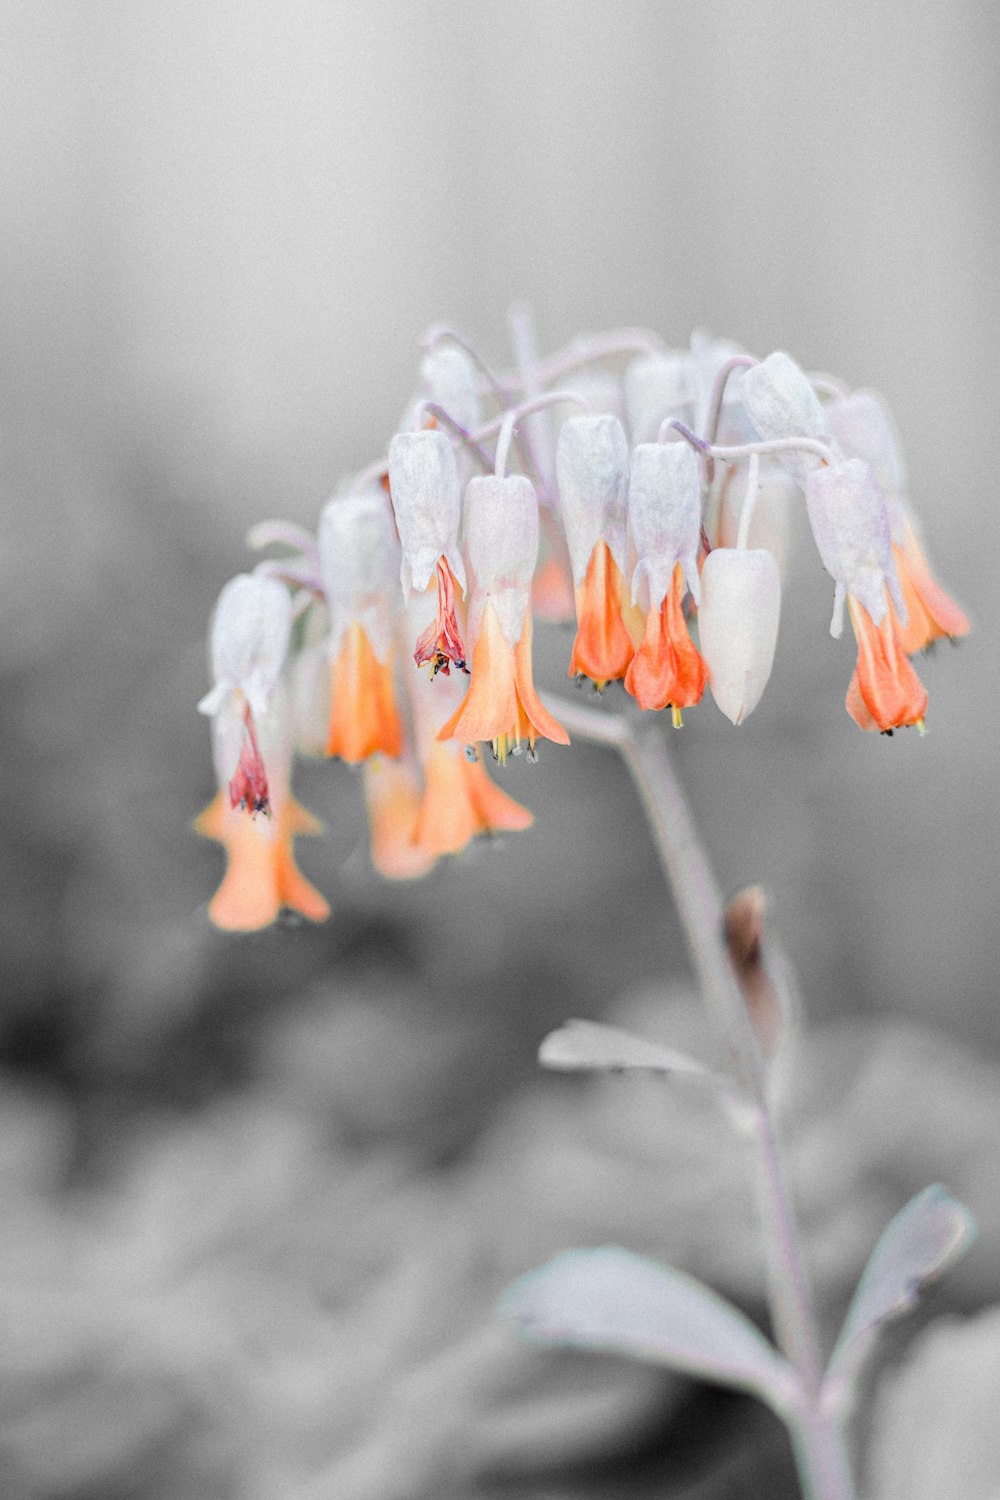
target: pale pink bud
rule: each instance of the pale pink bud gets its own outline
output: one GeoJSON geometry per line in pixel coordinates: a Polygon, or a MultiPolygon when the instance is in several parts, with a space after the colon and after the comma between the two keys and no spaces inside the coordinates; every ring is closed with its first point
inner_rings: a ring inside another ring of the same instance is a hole
{"type": "Polygon", "coordinates": [[[422,593],[433,579],[440,557],[444,556],[464,592],[466,586],[465,571],[458,545],[458,534],[461,516],[461,490],[452,444],[442,431],[434,428],[396,434],[388,446],[388,469],[391,497],[402,548],[401,581],[407,597],[413,592],[422,593]]]}
{"type": "Polygon", "coordinates": [[[662,353],[641,355],[629,362],[624,379],[626,412],[633,443],[656,441],[662,421],[667,417],[690,418],[695,394],[690,381],[689,365],[690,357],[687,351],[666,351],[662,353]]]}
{"type": "Polygon", "coordinates": [[[385,661],[391,644],[392,622],[402,609],[402,597],[399,583],[401,555],[389,497],[380,484],[367,489],[334,497],[322,510],[319,527],[320,570],[331,618],[330,655],[335,656],[347,629],[354,620],[361,624],[378,660],[385,661]]]}
{"type": "Polygon", "coordinates": [[[877,626],[883,619],[887,608],[884,589],[888,586],[902,624],[906,622],[906,610],[891,548],[890,524],[884,499],[872,469],[859,459],[850,459],[813,471],[806,484],[806,501],[810,522],[823,565],[836,582],[831,634],[840,636],[843,626],[843,605],[848,592],[859,600],[877,626]]]}
{"type": "MultiPolygon", "coordinates": [[[[742,397],[753,425],[763,441],[792,437],[829,441],[829,430],[823,406],[802,370],[785,352],[777,351],[760,363],[747,369],[742,379],[742,397]]],[[[803,485],[807,475],[823,461],[817,454],[791,450],[777,455],[803,485]]]]}
{"type": "Polygon", "coordinates": [[[620,570],[624,573],[627,557],[626,521],[628,500],[629,460],[628,445],[624,430],[616,417],[608,415],[581,415],[568,418],[560,429],[556,458],[559,509],[567,540],[575,583],[579,588],[583,584],[594,548],[603,539],[620,570]]]}
{"type": "Polygon", "coordinates": [[[526,477],[488,475],[471,479],[465,492],[465,524],[466,550],[471,577],[470,634],[475,640],[487,601],[493,605],[505,638],[512,647],[519,641],[529,603],[531,582],[538,553],[538,508],[534,487],[526,477]]]}
{"type": "Polygon", "coordinates": [[[716,548],[707,557],[702,568],[702,600],[698,615],[700,651],[708,667],[711,692],[721,711],[735,724],[741,724],[758,704],[771,672],[779,623],[781,596],[780,573],[774,556],[765,549],[738,549],[716,548]]]}
{"type": "Polygon", "coordinates": [[[644,608],[658,610],[671,586],[675,565],[680,561],[688,587],[697,603],[702,595],[697,564],[700,542],[701,510],[700,460],[686,442],[664,444],[654,443],[638,444],[632,452],[629,494],[629,527],[638,558],[632,580],[632,603],[640,602],[640,588],[644,582],[648,593],[644,608]]]}
{"type": "Polygon", "coordinates": [[[281,676],[290,643],[292,612],[290,596],[284,585],[272,578],[243,574],[228,582],[221,592],[215,609],[210,636],[210,653],[214,687],[198,704],[199,712],[216,715],[229,695],[238,692],[243,694],[255,716],[265,710],[281,676]]]}

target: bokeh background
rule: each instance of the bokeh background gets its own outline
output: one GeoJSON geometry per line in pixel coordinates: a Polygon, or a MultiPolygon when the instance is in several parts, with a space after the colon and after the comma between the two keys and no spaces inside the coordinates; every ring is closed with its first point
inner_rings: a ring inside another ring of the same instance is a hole
{"type": "MultiPolygon", "coordinates": [[[[413,388],[421,333],[446,319],[499,365],[508,361],[507,307],[527,302],[546,353],[581,331],[638,323],[682,344],[696,325],[882,390],[893,404],[936,569],[974,617],[975,635],[926,661],[929,735],[861,736],[842,710],[852,651],[827,636],[831,589],[799,526],[775,673],[760,710],[736,731],[706,703],[671,741],[724,888],[762,881],[817,1032],[807,1110],[842,1101],[839,1168],[799,1164],[825,1306],[835,1310],[879,1224],[925,1181],[962,1173],[987,1226],[1000,1215],[989,1173],[997,1138],[997,513],[994,454],[999,346],[998,14],[986,0],[718,3],[319,3],[3,2],[2,78],[0,671],[3,685],[3,1177],[9,1210],[0,1273],[13,1334],[0,1357],[3,1491],[17,1497],[205,1494],[342,1496],[744,1494],[793,1492],[784,1437],[746,1405],[600,1362],[521,1359],[491,1330],[491,1304],[506,1280],[560,1245],[617,1239],[683,1261],[761,1309],[741,1195],[724,1176],[689,1202],[700,1136],[641,1093],[609,1097],[535,1078],[537,1042],[564,1015],[630,1015],[690,1030],[683,947],[628,780],[610,753],[580,746],[511,768],[510,788],[538,814],[533,830],[402,887],[370,873],[358,775],[343,767],[303,766],[298,789],[329,829],[301,861],[335,906],[330,925],[233,940],[212,932],[204,912],[221,860],[189,827],[213,788],[206,726],[193,709],[206,684],[204,626],[221,583],[245,566],[245,529],[272,514],[312,524],[339,477],[381,452],[413,388]]],[[[955,1306],[1000,1299],[995,1268],[979,1250],[955,1306]]],[[[553,686],[568,641],[542,643],[553,686]]]]}

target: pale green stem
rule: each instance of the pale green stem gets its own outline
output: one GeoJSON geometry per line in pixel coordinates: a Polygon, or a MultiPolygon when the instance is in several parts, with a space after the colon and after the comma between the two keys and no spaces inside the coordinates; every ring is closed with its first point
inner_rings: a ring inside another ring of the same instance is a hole
{"type": "Polygon", "coordinates": [[[769,1108],[763,1060],[725,944],[723,901],[670,761],[659,722],[634,726],[628,718],[560,700],[554,710],[568,731],[616,747],[624,759],[644,805],[664,872],[672,891],[707,1008],[726,1043],[752,1115],[751,1138],[756,1148],[754,1178],[765,1241],[769,1299],[777,1342],[800,1374],[803,1410],[789,1418],[803,1491],[812,1500],[853,1500],[854,1494],[842,1433],[836,1418],[823,1411],[820,1399],[822,1368],[819,1340],[792,1207],[769,1108]]]}

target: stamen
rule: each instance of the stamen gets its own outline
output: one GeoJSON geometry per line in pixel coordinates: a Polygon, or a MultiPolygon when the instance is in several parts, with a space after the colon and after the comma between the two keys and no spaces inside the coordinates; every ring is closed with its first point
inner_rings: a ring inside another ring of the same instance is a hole
{"type": "Polygon", "coordinates": [[[256,735],[251,710],[247,704],[244,714],[244,725],[245,733],[236,770],[228,785],[230,808],[240,807],[254,817],[258,812],[270,817],[271,812],[267,776],[256,735]]]}
{"type": "Polygon", "coordinates": [[[438,601],[436,618],[418,638],[414,652],[414,661],[418,667],[430,663],[432,680],[440,672],[449,677],[451,665],[468,674],[466,651],[458,626],[455,608],[454,579],[446,559],[442,556],[437,563],[437,589],[438,601]]]}

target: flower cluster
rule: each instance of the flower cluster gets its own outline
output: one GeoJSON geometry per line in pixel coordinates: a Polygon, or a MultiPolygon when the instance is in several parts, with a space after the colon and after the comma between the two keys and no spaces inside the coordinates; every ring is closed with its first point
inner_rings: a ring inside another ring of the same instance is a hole
{"type": "Polygon", "coordinates": [[[929,572],[909,504],[899,444],[882,398],[803,371],[786,353],[758,360],[733,345],[696,334],[689,350],[666,349],[653,336],[631,332],[578,340],[558,356],[515,374],[493,374],[459,336],[441,328],[429,337],[418,390],[383,458],[343,484],[322,511],[316,536],[281,521],[255,527],[249,544],[282,552],[225,585],[210,632],[213,687],[198,707],[211,717],[219,792],[196,826],[225,845],[228,871],[209,909],[217,925],[241,931],[267,925],[285,906],[318,921],[328,906],[296,868],[291,841],[317,826],[289,791],[293,753],[319,754],[363,765],[374,863],[386,876],[415,877],[483,832],[526,828],[532,816],[493,782],[484,764],[569,737],[535,688],[532,670],[532,620],[569,620],[576,625],[567,674],[602,689],[617,681],[644,711],[670,710],[674,725],[709,691],[722,712],[737,725],[756,707],[772,670],[790,509],[802,491],[820,559],[835,582],[832,633],[840,635],[845,602],[859,648],[846,708],[863,729],[923,728],[927,697],[910,659],[940,636],[963,636],[969,623],[929,572]]]}

